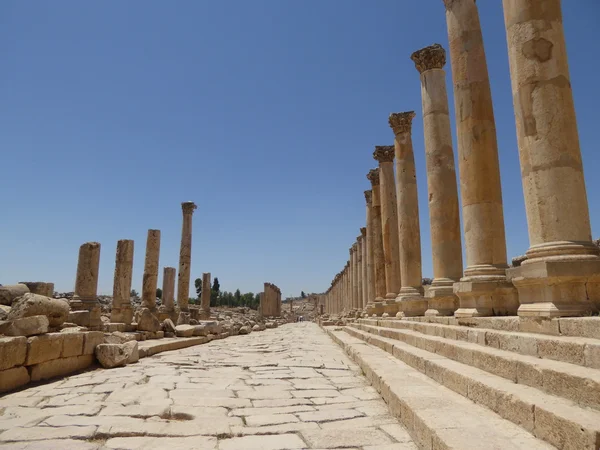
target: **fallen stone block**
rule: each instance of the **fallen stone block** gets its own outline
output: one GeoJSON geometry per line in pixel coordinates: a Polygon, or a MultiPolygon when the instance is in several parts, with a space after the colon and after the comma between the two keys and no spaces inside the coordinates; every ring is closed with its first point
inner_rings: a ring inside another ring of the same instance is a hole
{"type": "Polygon", "coordinates": [[[190,315],[189,313],[181,312],[180,311],[179,316],[177,321],[177,325],[184,325],[189,324],[190,320],[190,315]]]}
{"type": "Polygon", "coordinates": [[[207,336],[209,333],[207,327],[203,325],[195,325],[194,327],[194,331],[193,335],[196,336],[207,336]]]}
{"type": "Polygon", "coordinates": [[[25,361],[27,352],[27,339],[24,337],[0,337],[0,370],[4,371],[13,367],[23,365],[25,361]]]}
{"type": "Polygon", "coordinates": [[[4,305],[11,306],[14,300],[30,292],[28,287],[23,284],[18,284],[14,285],[8,285],[0,286],[0,304],[4,305]]]}
{"type": "Polygon", "coordinates": [[[11,307],[10,306],[2,305],[0,303],[0,321],[5,321],[11,309],[11,307]]]}
{"type": "Polygon", "coordinates": [[[132,333],[126,333],[117,331],[113,333],[106,333],[104,336],[104,343],[109,344],[122,344],[131,341],[137,341],[136,336],[132,333]]]}
{"type": "Polygon", "coordinates": [[[30,317],[27,317],[4,322],[0,324],[0,334],[3,334],[7,336],[32,336],[47,333],[49,328],[49,322],[47,316],[34,316],[30,317]]]}
{"type": "Polygon", "coordinates": [[[279,327],[278,326],[277,322],[273,322],[271,321],[266,323],[265,325],[267,329],[271,329],[279,327]]]}
{"type": "Polygon", "coordinates": [[[32,381],[38,381],[74,373],[82,370],[90,366],[94,363],[94,355],[82,355],[73,357],[54,359],[28,367],[32,381]]]}
{"type": "Polygon", "coordinates": [[[173,322],[169,317],[162,322],[162,330],[165,332],[175,332],[175,325],[173,322]]]}
{"type": "Polygon", "coordinates": [[[261,327],[257,324],[256,324],[252,327],[252,331],[258,332],[256,331],[261,331],[261,327]]]}
{"type": "Polygon", "coordinates": [[[138,345],[137,341],[132,341],[122,344],[101,344],[96,347],[95,352],[96,357],[100,363],[105,368],[111,368],[123,366],[130,362],[136,362],[139,358],[138,345]]]}
{"type": "Polygon", "coordinates": [[[69,316],[69,305],[67,301],[62,299],[56,299],[37,294],[27,293],[14,301],[7,319],[10,320],[33,316],[44,315],[48,317],[50,327],[55,328],[63,324],[69,316]]]}
{"type": "Polygon", "coordinates": [[[159,321],[152,313],[148,308],[143,308],[140,313],[139,318],[137,322],[137,331],[144,331],[155,332],[161,330],[161,325],[159,321]]]}
{"type": "Polygon", "coordinates": [[[82,311],[70,311],[68,318],[68,322],[84,327],[91,327],[92,316],[90,311],[80,310],[82,311]]]}
{"type": "Polygon", "coordinates": [[[196,326],[190,325],[178,325],[176,328],[176,335],[179,337],[191,337],[194,335],[195,327],[196,326]]]}
{"type": "Polygon", "coordinates": [[[109,322],[104,324],[104,331],[109,333],[116,332],[125,332],[126,330],[126,324],[124,323],[109,322]]]}
{"type": "Polygon", "coordinates": [[[25,367],[21,366],[0,371],[0,393],[9,391],[25,385],[30,382],[30,376],[28,371],[25,367]]]}

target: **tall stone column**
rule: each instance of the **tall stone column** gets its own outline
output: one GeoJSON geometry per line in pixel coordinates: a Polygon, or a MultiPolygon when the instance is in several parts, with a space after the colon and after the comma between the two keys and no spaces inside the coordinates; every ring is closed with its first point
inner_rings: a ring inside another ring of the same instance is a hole
{"type": "Polygon", "coordinates": [[[353,244],[352,249],[352,256],[353,260],[352,269],[352,279],[353,299],[352,310],[359,310],[359,293],[358,260],[358,241],[353,244]]]}
{"type": "Polygon", "coordinates": [[[357,309],[360,311],[363,307],[363,275],[362,271],[363,259],[363,252],[364,240],[362,234],[357,238],[357,257],[356,261],[357,281],[358,294],[357,305],[357,309]]]}
{"type": "Polygon", "coordinates": [[[201,306],[202,313],[205,318],[210,318],[210,306],[211,284],[211,273],[203,273],[202,280],[201,306]]]}
{"type": "Polygon", "coordinates": [[[384,302],[387,291],[385,275],[385,262],[383,244],[381,206],[380,183],[379,173],[378,169],[373,169],[367,174],[367,179],[371,182],[372,188],[372,198],[371,217],[373,232],[372,230],[373,244],[373,257],[375,281],[375,297],[372,314],[381,315],[384,311],[384,302]]]}
{"type": "Polygon", "coordinates": [[[463,269],[458,194],[445,76],[446,52],[438,43],[415,52],[411,57],[420,74],[428,187],[430,226],[434,279],[426,294],[429,309],[425,312],[425,316],[452,316],[459,306],[458,298],[453,292],[453,285],[461,279],[463,269]]]}
{"type": "Polygon", "coordinates": [[[100,251],[101,247],[99,242],[88,242],[80,246],[79,253],[76,279],[73,298],[70,302],[72,311],[69,317],[69,321],[94,329],[98,329],[101,325],[101,312],[100,305],[97,299],[97,289],[99,269],[100,251]]]}
{"type": "Polygon", "coordinates": [[[395,154],[393,146],[376,146],[373,155],[374,159],[378,161],[379,165],[380,189],[382,221],[382,231],[385,266],[386,286],[387,290],[384,310],[389,314],[395,316],[398,311],[398,306],[395,300],[401,288],[401,279],[399,253],[400,255],[396,188],[395,184],[393,163],[395,154]]]}
{"type": "Polygon", "coordinates": [[[194,210],[198,207],[192,202],[184,202],[181,204],[183,214],[182,235],[181,240],[180,253],[177,297],[178,305],[181,311],[188,311],[190,276],[192,237],[192,217],[194,210]]]}
{"type": "Polygon", "coordinates": [[[518,300],[513,286],[506,280],[507,257],[496,131],[488,72],[478,11],[474,0],[443,0],[445,4],[453,76],[461,193],[467,264],[463,279],[454,285],[454,291],[459,297],[460,307],[455,313],[456,317],[490,316],[494,314],[515,315],[518,307],[518,300]]]}
{"type": "Polygon", "coordinates": [[[130,302],[134,249],[134,240],[119,240],[117,244],[113,290],[113,296],[111,312],[111,322],[118,323],[131,324],[133,317],[133,309],[130,302]]]}
{"type": "Polygon", "coordinates": [[[368,268],[368,245],[367,230],[366,226],[361,228],[362,242],[362,265],[361,269],[362,273],[361,280],[362,278],[362,300],[361,309],[366,308],[368,301],[369,297],[368,293],[369,289],[368,268]]]}
{"type": "Polygon", "coordinates": [[[156,293],[158,277],[160,246],[160,230],[148,230],[146,248],[145,262],[143,278],[142,297],[142,306],[149,309],[153,313],[157,313],[156,302],[156,293]]]}
{"type": "Polygon", "coordinates": [[[597,246],[592,243],[590,219],[564,33],[560,0],[503,0],[522,179],[530,243],[527,258],[520,267],[509,270],[509,275],[519,292],[519,316],[541,316],[550,317],[586,315],[600,308],[600,263],[597,246]]]}
{"type": "Polygon", "coordinates": [[[162,297],[162,303],[160,310],[159,319],[162,320],[169,318],[174,319],[175,313],[174,299],[175,289],[175,283],[176,269],[172,267],[164,267],[163,272],[162,297]]]}
{"type": "Polygon", "coordinates": [[[372,191],[367,189],[364,193],[366,204],[366,224],[367,254],[366,262],[367,266],[367,274],[366,278],[367,284],[367,293],[365,309],[368,315],[372,314],[373,303],[375,298],[375,279],[374,274],[373,251],[373,237],[372,216],[371,212],[372,206],[372,191]]]}
{"type": "Polygon", "coordinates": [[[348,309],[350,310],[354,309],[355,298],[354,295],[354,270],[353,272],[354,264],[354,254],[355,254],[353,245],[349,249],[349,257],[348,278],[349,290],[348,309]]]}
{"type": "Polygon", "coordinates": [[[397,195],[399,223],[400,258],[401,276],[401,288],[397,299],[400,316],[423,316],[427,309],[427,301],[423,296],[421,257],[420,230],[416,175],[412,138],[412,123],[415,113],[411,111],[402,113],[394,113],[389,116],[389,123],[395,135],[396,168],[397,176],[397,195]]]}

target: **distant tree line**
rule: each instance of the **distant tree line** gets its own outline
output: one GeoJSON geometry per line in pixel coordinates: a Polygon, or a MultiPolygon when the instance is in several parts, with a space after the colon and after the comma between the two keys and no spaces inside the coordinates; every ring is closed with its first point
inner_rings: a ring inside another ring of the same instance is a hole
{"type": "MultiPolygon", "coordinates": [[[[210,303],[211,307],[221,306],[238,307],[248,307],[252,309],[258,309],[260,302],[259,294],[255,294],[251,292],[243,293],[238,289],[235,292],[221,291],[218,277],[215,277],[211,288],[210,303]]],[[[190,299],[190,303],[199,305],[202,293],[202,278],[196,278],[194,282],[197,298],[190,299]]]]}

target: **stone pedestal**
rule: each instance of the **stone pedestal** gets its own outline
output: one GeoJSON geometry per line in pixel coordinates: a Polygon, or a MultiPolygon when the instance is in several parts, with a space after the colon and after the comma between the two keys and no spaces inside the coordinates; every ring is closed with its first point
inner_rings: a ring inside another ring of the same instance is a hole
{"type": "Polygon", "coordinates": [[[98,330],[102,326],[100,305],[97,299],[97,290],[100,256],[100,244],[96,242],[88,242],[80,246],[74,295],[70,302],[71,312],[68,320],[79,325],[88,327],[93,330],[98,330]]]}
{"type": "Polygon", "coordinates": [[[159,310],[159,320],[164,320],[169,318],[175,322],[178,315],[175,309],[174,299],[175,291],[175,285],[176,269],[172,267],[164,267],[163,271],[162,304],[159,310]]]}
{"type": "Polygon", "coordinates": [[[382,229],[382,234],[384,254],[386,286],[385,306],[384,311],[394,317],[398,311],[398,306],[395,301],[401,287],[400,258],[397,203],[396,188],[395,184],[393,163],[395,154],[393,146],[376,146],[373,155],[374,159],[378,161],[379,165],[382,229]]]}
{"type": "Polygon", "coordinates": [[[211,284],[211,273],[203,273],[202,280],[201,306],[202,315],[207,318],[211,317],[210,316],[210,306],[211,284]]]}
{"type": "Polygon", "coordinates": [[[420,231],[416,176],[412,138],[412,123],[415,113],[411,111],[409,112],[391,114],[389,118],[389,124],[395,135],[395,148],[397,180],[396,180],[399,226],[401,289],[396,299],[399,309],[399,316],[423,316],[427,308],[427,300],[423,297],[421,255],[420,231]]]}
{"type": "Polygon", "coordinates": [[[142,294],[142,306],[149,309],[153,314],[157,314],[156,299],[156,294],[158,277],[160,246],[160,230],[148,230],[146,248],[145,263],[144,268],[142,294]]]}
{"type": "Polygon", "coordinates": [[[198,207],[192,202],[184,202],[181,204],[183,214],[182,233],[180,250],[179,271],[178,276],[177,299],[178,305],[181,311],[188,312],[189,299],[190,271],[191,261],[192,233],[192,217],[194,210],[198,207]]]}
{"type": "Polygon", "coordinates": [[[132,324],[133,310],[130,300],[134,251],[134,240],[119,240],[117,244],[115,264],[113,291],[113,296],[111,312],[111,322],[115,323],[132,324]]]}
{"type": "Polygon", "coordinates": [[[373,307],[370,313],[380,315],[384,312],[384,304],[387,291],[385,275],[385,262],[383,245],[381,205],[379,169],[373,169],[368,173],[367,178],[371,182],[372,188],[371,222],[372,228],[372,244],[374,275],[375,297],[373,307]]]}
{"type": "Polygon", "coordinates": [[[429,201],[430,226],[434,279],[426,294],[428,306],[425,316],[452,316],[459,306],[458,298],[453,291],[453,284],[461,279],[463,266],[458,196],[445,76],[446,52],[440,45],[436,44],[414,52],[411,58],[420,74],[429,201]]]}
{"type": "Polygon", "coordinates": [[[487,316],[496,314],[509,315],[516,314],[518,303],[516,292],[513,287],[513,295],[506,295],[512,285],[506,280],[507,258],[496,132],[488,72],[478,12],[475,0],[444,0],[445,6],[453,76],[463,220],[467,262],[463,279],[453,287],[459,298],[460,305],[455,317],[487,316]]]}
{"type": "Polygon", "coordinates": [[[589,212],[564,34],[560,0],[546,0],[534,2],[530,0],[503,0],[518,142],[530,244],[526,259],[520,267],[508,270],[509,276],[519,291],[519,316],[535,316],[552,317],[585,315],[597,311],[600,304],[598,281],[600,277],[599,249],[592,242],[589,212]]]}

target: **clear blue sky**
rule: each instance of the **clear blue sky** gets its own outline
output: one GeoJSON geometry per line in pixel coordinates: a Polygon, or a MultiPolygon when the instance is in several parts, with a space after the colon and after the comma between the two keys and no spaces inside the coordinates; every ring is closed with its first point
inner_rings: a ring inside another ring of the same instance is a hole
{"type": "MultiPolygon", "coordinates": [[[[135,239],[134,288],[140,292],[147,228],[162,230],[160,266],[178,266],[182,201],[193,200],[198,204],[193,227],[192,280],[206,270],[219,277],[224,290],[260,291],[265,280],[279,285],[284,296],[326,289],[335,273],[346,263],[349,249],[365,220],[364,190],[370,188],[364,174],[375,165],[372,147],[394,142],[387,120],[389,112],[417,110],[413,131],[419,192],[424,277],[432,275],[419,77],[409,56],[413,51],[436,42],[447,48],[445,10],[441,0],[400,1],[396,0],[254,0],[102,1],[0,1],[0,175],[0,284],[26,280],[53,281],[59,291],[73,290],[79,245],[89,240],[102,243],[99,292],[111,294],[117,239],[135,239]]],[[[595,0],[563,1],[566,34],[594,235],[600,235],[598,143],[600,4],[595,0]]],[[[517,149],[502,9],[499,1],[478,1],[490,71],[498,131],[509,258],[526,252],[528,241],[517,149]]]]}

